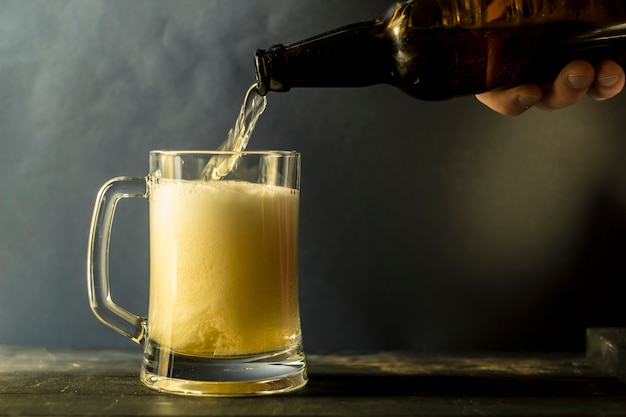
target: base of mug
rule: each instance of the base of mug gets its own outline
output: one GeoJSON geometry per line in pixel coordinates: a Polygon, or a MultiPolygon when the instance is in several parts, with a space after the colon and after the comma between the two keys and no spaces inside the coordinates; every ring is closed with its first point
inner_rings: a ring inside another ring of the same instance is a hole
{"type": "Polygon", "coordinates": [[[306,362],[301,344],[287,350],[254,356],[250,356],[210,358],[178,355],[153,343],[146,347],[143,363],[140,374],[140,379],[145,386],[160,392],[182,395],[223,397],[232,396],[255,396],[288,393],[303,389],[307,382],[306,362]]]}

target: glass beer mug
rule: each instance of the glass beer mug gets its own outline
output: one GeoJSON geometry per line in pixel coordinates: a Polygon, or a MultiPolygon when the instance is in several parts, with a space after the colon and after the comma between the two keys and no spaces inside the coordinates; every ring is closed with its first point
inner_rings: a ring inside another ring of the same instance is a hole
{"type": "Polygon", "coordinates": [[[303,388],[307,381],[306,365],[302,344],[298,297],[298,234],[300,155],[294,152],[151,151],[149,157],[150,173],[144,178],[117,177],[103,185],[96,200],[89,238],[88,265],[89,298],[92,311],[104,323],[143,346],[144,355],[139,378],[145,385],[159,391],[186,395],[231,396],[258,395],[289,392],[303,388]],[[116,205],[121,198],[148,198],[150,218],[150,289],[148,318],[140,317],[115,304],[110,295],[108,268],[108,253],[112,222],[116,205]]]}

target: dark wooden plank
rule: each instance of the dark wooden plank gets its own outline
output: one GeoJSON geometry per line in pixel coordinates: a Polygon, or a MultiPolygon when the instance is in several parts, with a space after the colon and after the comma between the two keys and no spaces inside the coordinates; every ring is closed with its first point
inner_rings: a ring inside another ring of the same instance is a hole
{"type": "Polygon", "coordinates": [[[291,395],[249,398],[195,398],[160,394],[143,387],[138,378],[141,354],[137,352],[65,350],[0,347],[0,415],[99,416],[137,416],[158,415],[181,416],[257,416],[266,415],[289,416],[513,416],[626,416],[626,385],[609,373],[586,359],[584,354],[426,356],[407,353],[391,353],[331,355],[308,355],[310,382],[304,391],[291,395]]]}

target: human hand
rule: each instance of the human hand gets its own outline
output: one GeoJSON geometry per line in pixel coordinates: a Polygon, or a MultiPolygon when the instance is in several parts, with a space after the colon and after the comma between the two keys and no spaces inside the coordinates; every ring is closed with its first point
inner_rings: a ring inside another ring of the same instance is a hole
{"type": "Polygon", "coordinates": [[[578,60],[566,65],[554,82],[550,84],[540,85],[529,84],[517,86],[506,90],[491,91],[476,95],[477,99],[491,109],[501,114],[513,116],[520,115],[530,108],[534,107],[544,110],[558,110],[577,103],[586,95],[595,100],[599,101],[614,97],[623,90],[625,82],[625,73],[621,66],[614,61],[608,60],[602,62],[594,68],[591,64],[585,61],[578,60]]]}

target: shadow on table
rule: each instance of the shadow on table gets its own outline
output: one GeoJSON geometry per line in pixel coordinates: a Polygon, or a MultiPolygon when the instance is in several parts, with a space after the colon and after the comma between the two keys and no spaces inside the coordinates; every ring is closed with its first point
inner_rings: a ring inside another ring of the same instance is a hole
{"type": "Polygon", "coordinates": [[[307,388],[298,395],[328,397],[388,397],[393,396],[404,397],[411,396],[434,397],[507,397],[511,396],[522,397],[585,397],[608,396],[626,398],[626,385],[609,376],[576,376],[556,377],[534,376],[476,376],[436,375],[438,376],[368,374],[350,375],[338,373],[334,374],[311,375],[307,388]]]}

